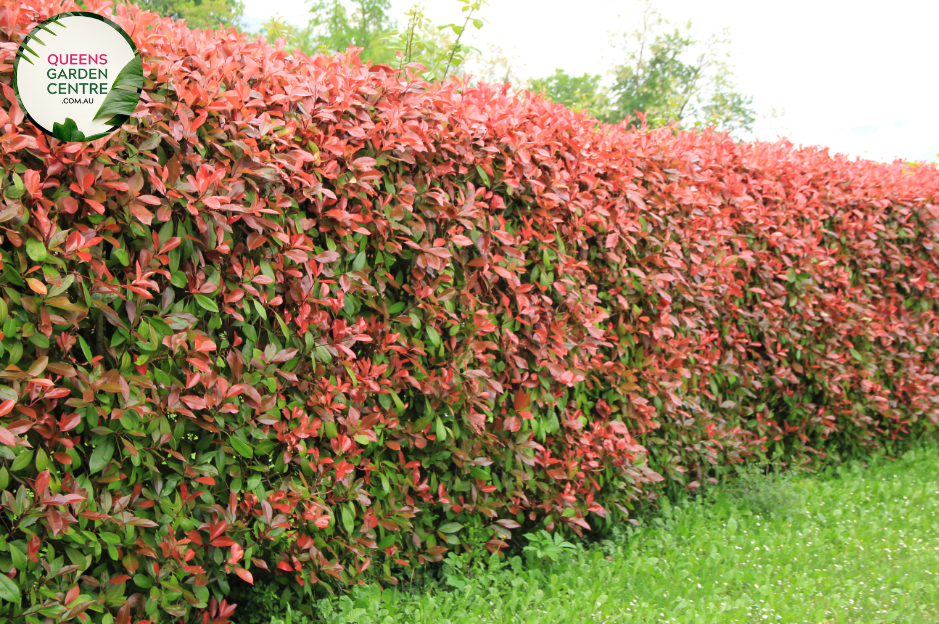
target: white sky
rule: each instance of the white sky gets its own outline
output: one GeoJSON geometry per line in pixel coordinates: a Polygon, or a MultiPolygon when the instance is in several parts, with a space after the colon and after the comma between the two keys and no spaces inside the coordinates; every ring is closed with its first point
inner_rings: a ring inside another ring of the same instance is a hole
{"type": "MultiPolygon", "coordinates": [[[[656,0],[655,5],[664,16],[676,24],[691,19],[702,36],[729,27],[733,43],[731,53],[739,91],[754,97],[753,105],[760,117],[753,136],[771,141],[782,134],[797,144],[827,146],[834,152],[887,161],[897,157],[907,160],[939,161],[939,45],[935,34],[939,18],[939,0],[784,0],[656,0]],[[769,118],[773,108],[786,111],[781,120],[769,118]]],[[[573,74],[605,73],[616,61],[610,35],[636,27],[629,14],[632,0],[491,0],[480,15],[488,21],[480,31],[473,30],[470,45],[496,44],[519,61],[516,71],[522,78],[546,76],[559,67],[573,74]]],[[[245,0],[247,20],[255,25],[276,14],[296,23],[304,23],[308,9],[304,0],[245,0]]],[[[455,0],[424,0],[425,13],[436,25],[460,21],[460,4],[455,0]]],[[[413,0],[392,0],[398,23],[413,0]]]]}

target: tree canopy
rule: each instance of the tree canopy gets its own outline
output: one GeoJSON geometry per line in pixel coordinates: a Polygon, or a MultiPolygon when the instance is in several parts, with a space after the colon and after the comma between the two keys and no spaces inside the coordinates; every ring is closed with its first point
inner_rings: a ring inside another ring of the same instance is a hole
{"type": "Polygon", "coordinates": [[[140,7],[174,19],[182,19],[186,21],[190,28],[214,29],[220,26],[224,28],[240,26],[245,4],[240,0],[139,0],[140,7]]]}
{"type": "Polygon", "coordinates": [[[572,76],[559,69],[551,76],[530,82],[531,90],[544,93],[549,99],[575,108],[586,109],[602,121],[617,123],[629,117],[631,126],[639,123],[636,112],[642,113],[650,123],[658,125],[675,122],[685,127],[699,125],[715,126],[729,130],[751,130],[757,115],[751,107],[752,99],[736,91],[728,50],[730,42],[727,32],[699,39],[692,29],[691,21],[678,28],[661,16],[649,1],[643,7],[640,23],[635,30],[617,35],[615,39],[621,61],[610,69],[611,86],[604,87],[601,75],[572,76]]]}

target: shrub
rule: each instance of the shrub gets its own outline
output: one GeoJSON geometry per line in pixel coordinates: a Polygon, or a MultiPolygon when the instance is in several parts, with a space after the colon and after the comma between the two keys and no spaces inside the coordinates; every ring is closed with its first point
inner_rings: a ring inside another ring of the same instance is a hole
{"type": "Polygon", "coordinates": [[[387,584],[448,552],[477,548],[499,553],[519,527],[578,532],[610,526],[666,482],[694,488],[721,466],[772,453],[795,458],[859,452],[936,422],[938,170],[859,161],[780,143],[737,144],[726,135],[604,126],[559,106],[484,85],[427,84],[410,67],[364,66],[355,55],[307,58],[232,31],[203,32],[123,5],[87,2],[131,32],[144,59],[145,93],[131,121],[109,139],[70,145],[38,133],[24,118],[9,84],[17,42],[38,21],[75,3],[0,1],[0,135],[3,320],[0,399],[0,617],[104,622],[158,621],[195,615],[218,624],[231,618],[230,579],[276,586],[282,602],[307,604],[316,589],[373,577],[387,584]]]}

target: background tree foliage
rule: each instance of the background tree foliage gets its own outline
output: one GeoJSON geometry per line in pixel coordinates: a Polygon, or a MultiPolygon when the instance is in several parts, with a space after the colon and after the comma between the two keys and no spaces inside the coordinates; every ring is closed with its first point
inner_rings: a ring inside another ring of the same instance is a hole
{"type": "Polygon", "coordinates": [[[481,29],[484,23],[477,15],[486,0],[458,0],[464,17],[463,22],[435,26],[424,14],[423,8],[419,5],[415,5],[406,13],[407,23],[403,30],[390,36],[387,42],[396,52],[398,66],[419,64],[425,68],[420,73],[425,80],[444,80],[447,76],[464,74],[469,56],[479,59],[480,51],[465,44],[464,35],[470,27],[481,29]]]}
{"type": "MultiPolygon", "coordinates": [[[[397,66],[419,63],[423,65],[422,77],[429,80],[439,80],[450,74],[460,74],[465,71],[468,54],[478,63],[483,57],[480,51],[465,44],[463,34],[467,28],[481,28],[484,22],[476,16],[486,1],[482,0],[458,0],[464,20],[451,24],[435,25],[425,15],[421,5],[414,5],[404,14],[405,22],[402,29],[391,16],[392,9],[390,0],[313,0],[310,5],[309,21],[301,29],[278,17],[273,18],[264,24],[264,33],[270,41],[283,36],[291,48],[297,48],[308,54],[323,53],[333,55],[346,52],[350,46],[361,48],[359,56],[363,61],[397,66]]],[[[508,80],[512,75],[501,49],[496,50],[480,64],[491,68],[489,74],[503,76],[508,80]]]]}
{"type": "Polygon", "coordinates": [[[315,52],[334,53],[344,52],[351,46],[362,48],[361,58],[377,63],[387,63],[393,61],[395,57],[394,50],[388,47],[388,37],[396,30],[396,24],[391,15],[391,0],[313,0],[310,4],[310,20],[306,31],[308,35],[307,49],[315,52]]]}
{"type": "Polygon", "coordinates": [[[599,74],[593,74],[585,73],[581,76],[568,75],[563,69],[557,69],[553,75],[546,77],[532,80],[529,87],[531,91],[538,93],[545,93],[551,100],[564,105],[574,110],[585,110],[598,117],[606,117],[609,110],[609,96],[601,83],[603,77],[599,74]]]}
{"type": "Polygon", "coordinates": [[[138,4],[143,8],[157,13],[163,16],[185,20],[190,27],[206,29],[211,28],[239,26],[244,12],[244,4],[239,0],[139,0],[138,4]]]}
{"type": "Polygon", "coordinates": [[[608,89],[602,85],[600,75],[571,76],[559,68],[553,76],[531,81],[530,90],[544,93],[549,99],[575,108],[584,109],[603,121],[618,123],[630,116],[630,125],[638,124],[637,111],[644,114],[652,125],[662,125],[675,121],[685,127],[701,125],[715,126],[728,130],[751,130],[757,115],[751,107],[752,99],[736,91],[728,50],[730,40],[727,31],[699,40],[693,32],[690,20],[682,27],[673,26],[647,1],[643,6],[639,28],[616,36],[622,61],[609,71],[613,83],[608,89]]]}

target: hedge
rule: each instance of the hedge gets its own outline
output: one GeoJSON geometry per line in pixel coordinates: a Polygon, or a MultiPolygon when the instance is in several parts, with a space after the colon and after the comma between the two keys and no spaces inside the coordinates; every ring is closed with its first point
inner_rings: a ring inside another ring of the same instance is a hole
{"type": "Polygon", "coordinates": [[[57,12],[81,9],[72,2],[0,0],[2,339],[0,401],[0,616],[16,621],[157,622],[189,618],[224,624],[235,610],[225,599],[235,578],[278,584],[291,600],[367,578],[390,584],[450,550],[477,547],[500,551],[521,525],[583,533],[620,521],[670,483],[694,489],[728,463],[780,453],[789,458],[861,453],[937,423],[939,169],[855,160],[785,143],[738,143],[726,134],[600,125],[588,117],[502,86],[424,83],[416,69],[363,64],[356,55],[307,58],[232,31],[201,32],[148,12],[95,0],[86,3],[131,33],[144,59],[145,93],[131,121],[110,137],[82,145],[51,139],[26,122],[10,87],[14,51],[31,26],[57,12]]]}

